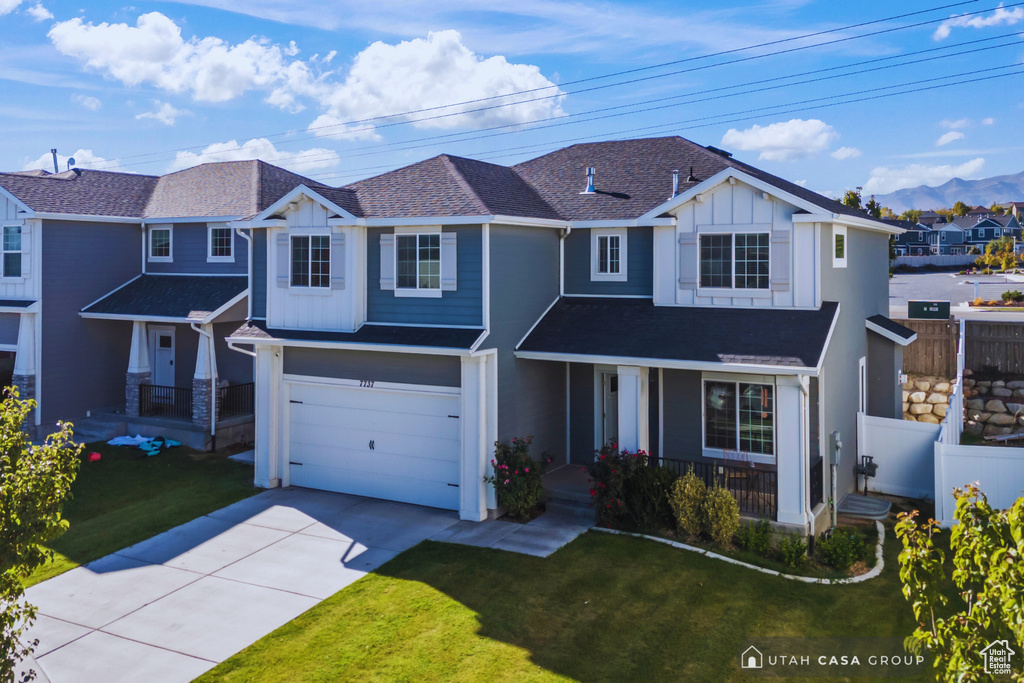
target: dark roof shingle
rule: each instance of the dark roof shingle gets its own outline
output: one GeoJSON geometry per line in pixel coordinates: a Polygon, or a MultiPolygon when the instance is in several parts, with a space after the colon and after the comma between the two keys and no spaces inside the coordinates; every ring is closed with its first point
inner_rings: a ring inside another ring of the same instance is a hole
{"type": "Polygon", "coordinates": [[[84,309],[82,313],[147,317],[162,317],[201,320],[243,292],[247,287],[247,276],[198,276],[142,275],[84,309]]]}
{"type": "Polygon", "coordinates": [[[262,321],[250,321],[231,334],[230,338],[241,342],[278,340],[386,345],[465,349],[469,349],[485,330],[481,328],[450,328],[373,325],[364,325],[354,332],[329,332],[270,328],[262,321]]]}

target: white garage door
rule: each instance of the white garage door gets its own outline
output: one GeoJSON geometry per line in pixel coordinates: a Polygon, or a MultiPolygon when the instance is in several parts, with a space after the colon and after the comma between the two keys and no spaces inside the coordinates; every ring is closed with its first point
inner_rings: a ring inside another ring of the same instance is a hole
{"type": "Polygon", "coordinates": [[[400,390],[329,384],[290,382],[289,457],[290,481],[292,485],[405,502],[447,509],[459,509],[460,455],[460,396],[442,388],[425,387],[413,390],[400,390]]]}

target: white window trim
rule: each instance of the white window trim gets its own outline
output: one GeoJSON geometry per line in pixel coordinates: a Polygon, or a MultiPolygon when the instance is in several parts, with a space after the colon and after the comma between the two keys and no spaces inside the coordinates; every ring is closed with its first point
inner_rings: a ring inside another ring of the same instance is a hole
{"type": "Polygon", "coordinates": [[[771,231],[760,228],[743,230],[741,226],[725,226],[725,230],[711,230],[699,232],[697,244],[697,296],[706,297],[766,299],[772,298],[773,294],[771,288],[772,262],[771,231]],[[708,236],[730,235],[732,237],[731,244],[732,282],[735,286],[736,278],[735,238],[736,234],[765,234],[769,235],[768,260],[768,286],[764,288],[709,287],[701,285],[701,237],[708,236]]]}
{"type": "Polygon", "coordinates": [[[21,248],[17,251],[7,251],[3,249],[3,232],[0,231],[0,268],[4,271],[0,275],[4,281],[13,283],[16,282],[22,282],[26,279],[23,274],[25,269],[25,230],[23,224],[4,224],[0,230],[6,230],[8,228],[21,228],[21,248]],[[22,255],[21,274],[17,276],[8,276],[5,269],[3,269],[3,256],[9,253],[17,253],[22,255]]]}
{"type": "MultiPolygon", "coordinates": [[[[722,449],[715,449],[706,447],[706,383],[711,382],[727,382],[770,385],[772,389],[773,403],[773,455],[769,456],[762,454],[745,452],[738,449],[727,452],[741,454],[751,463],[777,465],[779,423],[778,398],[778,390],[775,376],[748,375],[729,373],[702,373],[700,398],[701,412],[701,443],[702,453],[704,457],[724,460],[726,451],[722,449]]],[[[739,444],[739,438],[737,433],[737,447],[739,444]]],[[[737,430],[739,417],[737,412],[737,430]]]]}
{"type": "Polygon", "coordinates": [[[833,226],[832,251],[833,268],[846,268],[848,263],[849,248],[849,244],[847,227],[843,225],[834,225],[833,226]],[[836,257],[836,240],[840,234],[843,238],[843,257],[836,257]]]}
{"type": "Polygon", "coordinates": [[[604,281],[609,282],[626,282],[628,277],[627,271],[628,239],[627,228],[607,228],[605,229],[591,229],[591,259],[590,280],[596,282],[604,281]],[[599,237],[619,237],[619,273],[602,273],[598,272],[599,264],[599,237]]]}
{"type": "MultiPolygon", "coordinates": [[[[417,287],[411,288],[398,286],[398,237],[415,235],[417,239],[417,272],[419,263],[418,252],[419,247],[418,240],[420,235],[438,235],[440,245],[442,231],[439,226],[427,226],[423,227],[395,227],[394,267],[395,283],[394,296],[400,298],[404,297],[411,298],[441,298],[440,277],[438,289],[420,288],[417,275],[417,287]]],[[[442,267],[443,254],[439,251],[439,273],[442,267]]]]}
{"type": "Polygon", "coordinates": [[[147,261],[155,263],[169,263],[173,262],[173,258],[174,248],[173,249],[174,234],[173,225],[170,224],[150,225],[147,234],[148,245],[147,250],[147,261]],[[169,234],[169,256],[164,257],[160,256],[153,256],[153,232],[157,230],[166,230],[169,234]]]}
{"type": "Polygon", "coordinates": [[[225,223],[215,223],[207,225],[207,263],[235,263],[235,255],[234,244],[235,240],[234,231],[225,223]],[[212,239],[214,229],[227,229],[229,232],[229,240],[230,254],[227,256],[214,256],[212,239]]]}
{"type": "MultiPolygon", "coordinates": [[[[302,285],[294,285],[292,280],[293,270],[293,240],[296,238],[318,236],[328,237],[328,263],[330,268],[331,257],[330,232],[322,230],[290,232],[288,244],[288,288],[290,293],[319,296],[329,296],[332,292],[330,284],[330,271],[328,275],[328,284],[324,286],[302,285]]],[[[311,252],[309,261],[310,267],[312,263],[311,252]]],[[[310,281],[312,281],[312,272],[310,271],[310,281]]]]}

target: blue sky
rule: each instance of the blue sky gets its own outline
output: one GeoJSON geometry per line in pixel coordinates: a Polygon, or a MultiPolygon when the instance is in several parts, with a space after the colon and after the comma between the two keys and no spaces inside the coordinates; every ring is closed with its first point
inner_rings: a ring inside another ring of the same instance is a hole
{"type": "Polygon", "coordinates": [[[83,167],[158,174],[207,161],[260,157],[331,184],[344,184],[443,152],[510,165],[576,141],[673,134],[731,150],[738,158],[829,195],[857,186],[876,193],[959,177],[976,178],[1024,171],[1024,41],[1024,3],[954,2],[858,2],[767,0],[744,2],[578,2],[473,0],[368,2],[270,0],[112,3],[99,0],[83,5],[55,0],[0,0],[0,77],[6,92],[0,103],[0,129],[6,132],[0,163],[4,171],[46,166],[51,146],[83,167]],[[916,15],[854,28],[843,27],[916,11],[916,15]],[[937,85],[942,87],[877,99],[867,98],[937,85]],[[781,40],[768,48],[741,49],[781,40]]]}

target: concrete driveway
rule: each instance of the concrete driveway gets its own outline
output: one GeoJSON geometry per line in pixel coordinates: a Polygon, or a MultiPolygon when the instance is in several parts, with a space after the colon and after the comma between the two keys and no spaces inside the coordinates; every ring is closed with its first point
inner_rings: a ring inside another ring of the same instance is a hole
{"type": "Polygon", "coordinates": [[[458,522],[458,513],[302,489],[278,489],[267,491],[30,588],[26,599],[39,608],[39,617],[28,637],[40,639],[35,651],[38,680],[75,683],[128,681],[183,682],[197,676],[424,539],[435,536],[458,522]]]}

